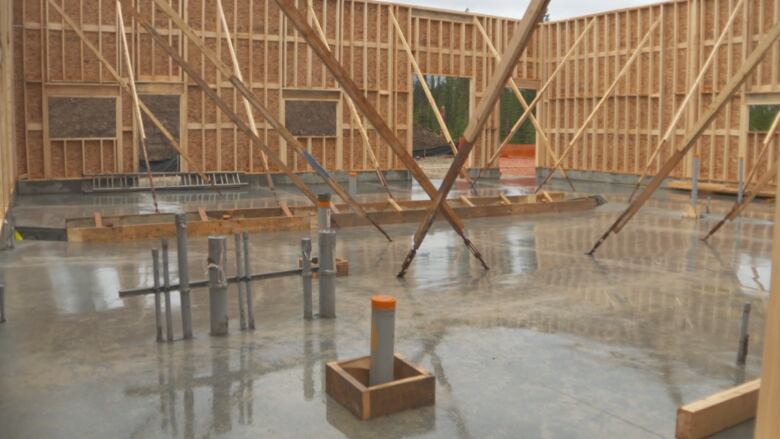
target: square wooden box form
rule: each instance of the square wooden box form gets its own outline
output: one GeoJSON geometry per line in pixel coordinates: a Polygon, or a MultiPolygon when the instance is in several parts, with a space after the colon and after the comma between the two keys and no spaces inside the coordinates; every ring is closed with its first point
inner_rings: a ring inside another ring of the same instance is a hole
{"type": "Polygon", "coordinates": [[[394,381],[376,386],[368,386],[370,366],[370,356],[339,362],[329,362],[326,366],[326,393],[360,419],[367,420],[411,409],[435,404],[435,377],[424,369],[415,366],[396,353],[394,359],[394,381]]]}

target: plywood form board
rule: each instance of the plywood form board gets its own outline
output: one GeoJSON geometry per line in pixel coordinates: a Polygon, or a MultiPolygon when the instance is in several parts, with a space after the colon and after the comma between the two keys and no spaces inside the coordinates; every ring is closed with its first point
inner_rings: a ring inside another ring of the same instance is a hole
{"type": "MultiPolygon", "coordinates": [[[[20,174],[27,179],[77,177],[93,172],[102,160],[101,172],[136,171],[140,155],[133,141],[137,128],[131,118],[130,97],[124,93],[45,0],[13,0],[19,37],[14,43],[20,55],[16,80],[20,91],[15,111],[21,116],[17,152],[20,174]],[[93,95],[92,88],[114,87],[119,98],[116,117],[119,130],[114,137],[102,139],[102,147],[91,146],[80,153],[86,165],[67,170],[65,154],[75,148],[54,142],[48,133],[46,104],[51,86],[67,89],[76,97],[93,95]]],[[[481,81],[489,74],[490,54],[476,43],[469,16],[374,2],[334,0],[316,0],[311,4],[336,56],[341,60],[400,138],[411,140],[411,72],[388,17],[391,7],[408,33],[421,32],[422,43],[411,42],[413,48],[425,54],[426,75],[479,76],[471,101],[479,98],[481,81]]],[[[286,89],[334,90],[339,101],[343,99],[332,77],[271,0],[225,0],[223,5],[244,77],[262,102],[283,119],[286,89]]],[[[181,144],[196,163],[210,170],[261,172],[262,165],[257,152],[237,133],[237,129],[151,40],[130,17],[125,19],[138,86],[146,94],[180,95],[181,106],[181,144]]],[[[337,136],[316,136],[301,138],[329,170],[364,170],[372,167],[356,127],[344,105],[339,105],[337,136]]],[[[115,3],[109,0],[56,0],[116,67],[120,62],[115,3]]],[[[202,74],[221,97],[234,105],[240,105],[240,96],[226,82],[226,78],[210,66],[153,4],[151,0],[134,0],[127,3],[139,10],[202,74]]],[[[227,64],[231,63],[215,3],[207,0],[172,0],[173,8],[184,13],[187,20],[227,64]]],[[[296,162],[285,144],[265,122],[257,120],[260,135],[287,164],[300,171],[311,171],[307,164],[296,162]]],[[[383,169],[398,169],[403,167],[369,125],[368,129],[383,169]]],[[[536,50],[532,48],[517,67],[518,80],[536,79],[536,50]]],[[[493,23],[489,31],[497,41],[505,41],[513,20],[490,17],[482,18],[493,23]]],[[[485,139],[497,139],[497,114],[486,131],[485,139]]]]}

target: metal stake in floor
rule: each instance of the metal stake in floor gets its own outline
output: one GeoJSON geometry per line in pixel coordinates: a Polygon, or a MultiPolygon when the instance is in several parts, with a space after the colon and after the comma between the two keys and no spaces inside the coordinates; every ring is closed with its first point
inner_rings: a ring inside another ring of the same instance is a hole
{"type": "Polygon", "coordinates": [[[744,196],[745,185],[744,184],[744,159],[739,157],[738,162],[738,185],[737,204],[742,203],[744,196]]]}
{"type": "Polygon", "coordinates": [[[227,281],[225,271],[227,263],[227,249],[226,238],[223,236],[210,236],[208,239],[208,262],[209,284],[209,299],[210,333],[213,336],[223,336],[228,334],[227,293],[228,282],[227,281]]]}
{"type": "Polygon", "coordinates": [[[244,255],[244,264],[245,268],[244,271],[247,277],[247,281],[245,286],[246,292],[246,303],[248,323],[249,329],[254,330],[255,328],[255,324],[253,304],[253,287],[248,274],[252,273],[251,268],[251,261],[250,242],[248,232],[243,232],[242,234],[244,255]]]}
{"type": "Polygon", "coordinates": [[[241,234],[237,233],[234,237],[235,247],[236,271],[238,298],[238,302],[240,325],[240,329],[243,330],[247,329],[244,307],[244,283],[242,280],[244,277],[244,269],[242,261],[242,241],[241,234]]]}
{"type": "Polygon", "coordinates": [[[309,320],[313,319],[312,286],[312,278],[311,259],[312,247],[311,238],[305,237],[301,239],[302,261],[301,268],[302,266],[303,294],[303,309],[304,319],[309,320]]]}
{"type": "Polygon", "coordinates": [[[336,318],[335,278],[336,273],[335,266],[335,257],[336,231],[328,229],[319,231],[319,310],[320,318],[336,318]]]}
{"type": "Polygon", "coordinates": [[[184,339],[190,339],[193,337],[192,328],[192,319],[188,264],[187,233],[187,220],[185,214],[177,214],[175,217],[177,244],[177,253],[179,280],[180,304],[182,319],[183,335],[184,339]]]}
{"type": "Polygon", "coordinates": [[[162,252],[163,284],[165,307],[166,327],[167,339],[169,342],[173,341],[173,326],[171,306],[170,287],[169,261],[168,242],[168,238],[162,238],[162,252]]]}
{"type": "Polygon", "coordinates": [[[163,342],[162,316],[160,290],[160,272],[159,249],[152,249],[153,271],[154,280],[153,282],[155,291],[154,295],[155,311],[156,337],[157,342],[163,342]]]}
{"type": "Polygon", "coordinates": [[[744,303],[741,320],[740,333],[740,337],[737,358],[737,364],[741,366],[745,365],[748,353],[749,341],[749,335],[748,331],[749,327],[749,318],[751,310],[751,303],[744,303]]]}
{"type": "Polygon", "coordinates": [[[5,286],[1,284],[0,285],[0,323],[5,323],[6,321],[5,306],[5,286]]]}
{"type": "Polygon", "coordinates": [[[695,213],[696,214],[697,205],[698,201],[698,185],[700,169],[700,159],[698,156],[694,156],[692,162],[692,180],[691,199],[691,203],[695,213]]]}

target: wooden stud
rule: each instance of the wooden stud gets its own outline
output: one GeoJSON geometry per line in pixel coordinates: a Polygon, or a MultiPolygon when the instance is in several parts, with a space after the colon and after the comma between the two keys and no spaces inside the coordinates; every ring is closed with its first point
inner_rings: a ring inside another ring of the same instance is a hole
{"type": "Polygon", "coordinates": [[[676,439],[702,439],[733,427],[756,416],[761,380],[757,379],[736,387],[707,397],[679,408],[677,412],[676,433],[676,439]]]}

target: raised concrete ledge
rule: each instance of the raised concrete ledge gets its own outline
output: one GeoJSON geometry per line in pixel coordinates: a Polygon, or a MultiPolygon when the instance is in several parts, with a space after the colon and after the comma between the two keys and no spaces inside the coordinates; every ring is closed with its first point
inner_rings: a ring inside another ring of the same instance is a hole
{"type": "MultiPolygon", "coordinates": [[[[612,173],[606,172],[571,170],[566,169],[566,172],[571,180],[576,181],[629,185],[631,186],[635,185],[639,176],[635,174],[612,173]]],[[[537,182],[541,182],[547,175],[551,171],[550,168],[536,168],[537,182]]],[[[558,171],[551,179],[556,180],[565,181],[558,171]]],[[[666,179],[661,187],[665,187],[669,179],[666,179]]]]}
{"type": "MultiPolygon", "coordinates": [[[[21,180],[17,182],[16,192],[20,195],[69,194],[85,193],[92,189],[92,178],[82,178],[79,179],[21,180]]],[[[253,187],[266,187],[266,179],[265,174],[243,174],[241,180],[253,187]]],[[[403,170],[384,171],[385,178],[390,182],[401,182],[410,181],[410,172],[403,170]]],[[[319,184],[323,183],[322,179],[313,172],[297,173],[306,184],[319,184]]],[[[359,171],[358,176],[358,182],[379,182],[375,171],[359,171]]],[[[289,178],[284,174],[271,174],[275,184],[284,185],[291,184],[289,178]]],[[[349,176],[347,171],[336,171],[331,174],[336,181],[346,184],[349,176]]]]}

